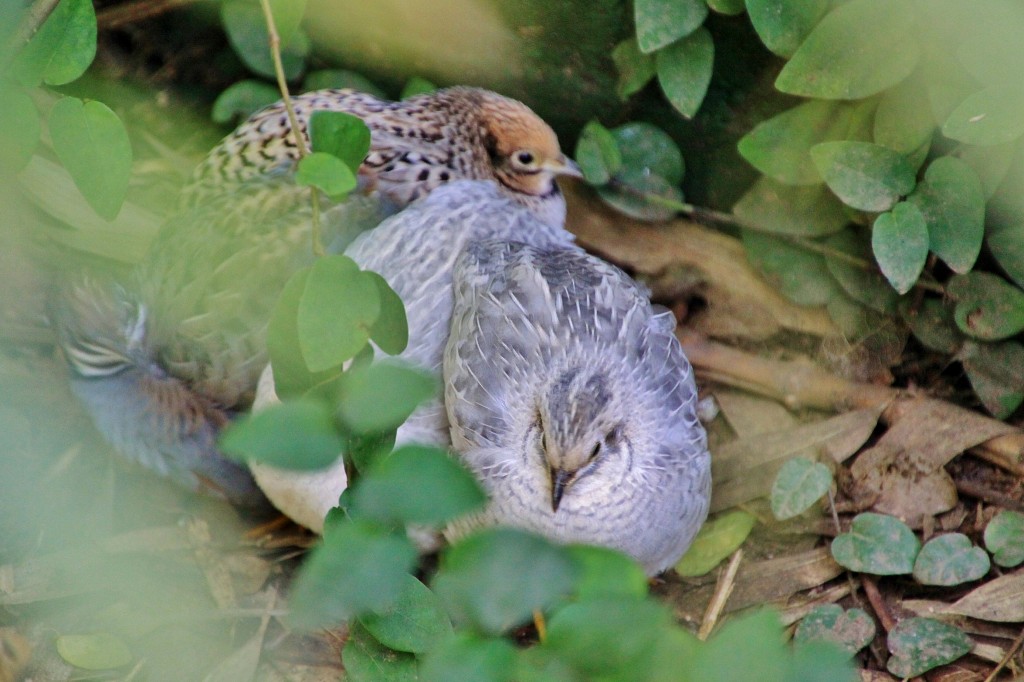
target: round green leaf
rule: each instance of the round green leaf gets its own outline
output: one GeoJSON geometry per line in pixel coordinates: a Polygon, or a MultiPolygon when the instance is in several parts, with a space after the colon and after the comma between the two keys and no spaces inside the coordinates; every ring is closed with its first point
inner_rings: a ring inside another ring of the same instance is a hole
{"type": "Polygon", "coordinates": [[[422,446],[403,446],[379,461],[366,473],[352,492],[352,511],[362,517],[387,522],[439,525],[477,509],[486,501],[486,496],[473,476],[449,455],[440,449],[422,446]]]}
{"type": "Polygon", "coordinates": [[[281,45],[288,45],[294,37],[300,26],[306,7],[306,0],[269,0],[270,10],[281,45]]]}
{"type": "Polygon", "coordinates": [[[759,37],[767,48],[779,56],[788,58],[793,55],[829,7],[827,0],[746,0],[746,8],[752,24],[759,37]]]}
{"type": "Polygon", "coordinates": [[[798,642],[821,641],[832,642],[840,646],[852,656],[869,644],[874,637],[876,630],[875,621],[863,610],[857,607],[846,610],[835,604],[826,604],[815,607],[801,620],[794,634],[794,640],[798,642]]]}
{"type": "Polygon", "coordinates": [[[427,652],[453,631],[450,621],[443,609],[439,598],[421,582],[413,576],[407,574],[402,588],[395,602],[379,612],[370,612],[362,615],[359,621],[379,642],[393,650],[416,653],[427,652]]]}
{"type": "Polygon", "coordinates": [[[972,268],[980,252],[984,235],[985,197],[981,180],[972,168],[956,157],[944,156],[933,161],[926,170],[924,179],[907,199],[918,207],[927,225],[930,249],[957,273],[966,273],[972,268]]]}
{"type": "Polygon", "coordinates": [[[356,116],[341,111],[315,111],[310,118],[310,131],[311,147],[314,152],[322,152],[335,156],[344,162],[354,179],[370,148],[371,136],[369,129],[363,120],[356,116]]]}
{"type": "Polygon", "coordinates": [[[621,156],[621,166],[641,172],[654,174],[663,178],[670,184],[677,185],[683,181],[684,161],[678,146],[668,134],[656,126],[646,122],[634,122],[623,125],[611,130],[621,156]]]}
{"type": "Polygon", "coordinates": [[[371,340],[384,352],[390,355],[397,355],[403,352],[408,344],[408,324],[404,303],[383,277],[374,272],[364,271],[365,275],[375,282],[380,300],[381,311],[376,321],[371,328],[370,333],[371,340]]]}
{"type": "Polygon", "coordinates": [[[903,522],[891,516],[867,512],[854,517],[850,532],[841,534],[834,539],[831,547],[832,555],[839,564],[854,571],[883,575],[897,575],[911,573],[921,544],[910,528],[903,522]]]}
{"type": "Polygon", "coordinates": [[[622,164],[622,157],[617,143],[611,132],[597,121],[593,120],[586,124],[577,143],[575,157],[588,183],[595,185],[603,185],[608,183],[613,175],[618,171],[622,164]]]}
{"type": "Polygon", "coordinates": [[[351,682],[415,682],[419,679],[417,659],[412,655],[395,651],[383,645],[364,627],[357,623],[352,623],[349,628],[349,633],[342,652],[342,661],[345,671],[345,679],[351,682]]]}
{"type": "Polygon", "coordinates": [[[913,287],[924,267],[929,249],[929,235],[924,216],[914,203],[900,202],[890,212],[879,215],[875,221],[872,231],[872,250],[882,272],[896,291],[901,295],[907,292],[913,287]]]}
{"type": "Polygon", "coordinates": [[[618,73],[617,92],[619,97],[624,100],[641,89],[654,77],[656,70],[653,56],[641,52],[635,38],[630,38],[621,42],[612,50],[611,57],[618,73]]]}
{"type": "Polygon", "coordinates": [[[603,547],[587,545],[571,545],[566,548],[580,570],[575,592],[577,600],[587,600],[608,597],[627,597],[643,598],[648,592],[647,578],[641,566],[632,558],[618,551],[603,547]]]}
{"type": "Polygon", "coordinates": [[[1004,339],[1015,335],[1024,329],[1024,291],[993,274],[979,271],[953,277],[947,286],[947,292],[956,303],[954,310],[954,318],[961,331],[970,336],[986,340],[1004,339]]]}
{"type": "Polygon", "coordinates": [[[714,58],[714,46],[710,33],[702,27],[686,37],[659,51],[656,56],[656,67],[659,83],[669,101],[684,117],[689,118],[695,115],[703,100],[710,82],[714,58]]]}
{"type": "Polygon", "coordinates": [[[405,84],[400,94],[400,99],[407,99],[419,95],[432,93],[437,90],[437,86],[432,82],[424,78],[417,76],[412,76],[405,84]]]}
{"type": "Polygon", "coordinates": [[[773,515],[780,520],[785,520],[803,513],[826,494],[833,481],[831,471],[823,464],[801,457],[796,457],[785,462],[779,471],[773,484],[770,499],[773,515]]]}
{"type": "Polygon", "coordinates": [[[528,620],[533,611],[549,606],[572,590],[578,574],[578,568],[566,550],[539,536],[512,528],[491,528],[467,537],[454,544],[443,556],[441,567],[434,579],[434,589],[446,604],[449,612],[458,622],[469,623],[484,632],[499,634],[528,620]]]}
{"type": "Polygon", "coordinates": [[[330,154],[319,152],[314,152],[300,159],[295,176],[296,183],[301,186],[310,186],[318,188],[332,198],[338,198],[343,197],[357,186],[357,181],[355,176],[347,165],[339,158],[330,154]]]}
{"type": "Polygon", "coordinates": [[[834,9],[820,21],[782,70],[776,81],[776,86],[781,92],[814,98],[851,100],[865,98],[883,91],[906,78],[915,69],[921,51],[915,36],[919,33],[918,21],[913,4],[907,0],[850,0],[834,9]]]}
{"type": "Polygon", "coordinates": [[[57,101],[50,110],[48,124],[54,150],[82,194],[99,215],[109,220],[117,216],[126,194],[132,163],[132,150],[127,132],[118,116],[105,105],[97,101],[84,102],[75,98],[66,97],[57,101]]]}
{"type": "Polygon", "coordinates": [[[329,408],[322,403],[310,400],[298,400],[281,403],[242,417],[232,424],[221,434],[219,445],[224,453],[238,460],[252,460],[290,469],[307,470],[322,469],[334,463],[342,453],[343,443],[329,408]]]}
{"type": "Polygon", "coordinates": [[[29,162],[38,145],[41,132],[41,123],[39,114],[29,96],[19,89],[5,88],[0,93],[0,118],[4,123],[0,128],[0,172],[19,171],[29,162]]]}
{"type": "MultiPolygon", "coordinates": [[[[229,0],[221,5],[221,19],[231,45],[246,66],[256,73],[271,78],[275,76],[274,66],[269,47],[269,37],[263,13],[258,3],[254,3],[243,0],[229,0]]],[[[304,67],[304,61],[310,47],[308,39],[302,31],[295,29],[291,41],[281,43],[281,56],[286,78],[291,81],[300,75],[304,67]]]]}
{"type": "Polygon", "coordinates": [[[765,176],[758,179],[733,207],[733,213],[746,224],[768,232],[804,237],[816,237],[832,234],[842,229],[849,221],[842,204],[824,185],[796,186],[783,184],[769,177],[765,176]]]}
{"type": "Polygon", "coordinates": [[[436,393],[436,382],[433,377],[415,368],[391,362],[379,362],[366,367],[354,368],[345,373],[340,380],[339,414],[348,428],[357,433],[373,433],[399,427],[419,405],[436,393]]]}
{"type": "Polygon", "coordinates": [[[994,145],[1013,141],[1024,135],[1024,92],[1003,87],[989,87],[968,97],[951,112],[941,128],[945,136],[968,144],[985,145],[994,145]]]}
{"type": "Polygon", "coordinates": [[[974,547],[968,537],[958,532],[937,536],[924,545],[915,562],[913,575],[921,584],[948,586],[957,585],[979,579],[987,573],[990,567],[988,555],[980,548],[974,547]]]}
{"type": "Polygon", "coordinates": [[[212,120],[217,123],[228,123],[247,118],[252,114],[274,103],[280,99],[281,95],[278,89],[261,81],[251,80],[243,80],[233,84],[223,91],[214,102],[211,115],[212,120]]]}
{"type": "Polygon", "coordinates": [[[887,640],[888,648],[892,655],[887,662],[888,671],[901,678],[914,677],[941,665],[952,662],[969,652],[972,647],[970,639],[956,627],[939,621],[927,618],[912,617],[900,621],[889,634],[887,640]]]}
{"type": "Polygon", "coordinates": [[[126,643],[121,638],[109,633],[95,633],[91,634],[58,636],[55,643],[58,653],[64,661],[75,667],[87,670],[101,670],[121,667],[131,663],[133,657],[126,643]]]}
{"type": "Polygon", "coordinates": [[[1024,346],[1014,341],[984,343],[968,341],[964,344],[959,356],[972,387],[985,408],[997,419],[1007,419],[1024,401],[1024,346]]]}
{"type": "Polygon", "coordinates": [[[889,210],[902,195],[909,194],[915,187],[915,171],[904,156],[885,147],[871,143],[851,141],[822,142],[811,148],[810,154],[816,168],[830,188],[845,204],[860,210],[878,212],[889,210]]]}
{"type": "Polygon", "coordinates": [[[706,574],[743,544],[757,521],[754,516],[742,510],[737,510],[724,513],[704,524],[686,553],[675,566],[675,570],[682,576],[693,577],[706,574]]]}
{"type": "Polygon", "coordinates": [[[713,636],[698,649],[687,671],[689,680],[764,680],[787,681],[797,679],[786,674],[790,661],[790,652],[785,643],[783,630],[778,613],[770,609],[760,609],[729,618],[713,636]],[[751,665],[756,660],[756,671],[751,665]],[[746,653],[741,656],[736,653],[741,651],[746,653]]]}
{"type": "Polygon", "coordinates": [[[948,354],[956,354],[964,341],[957,329],[950,309],[943,301],[930,298],[924,300],[912,313],[909,307],[909,300],[907,306],[901,309],[902,318],[907,321],[914,335],[925,347],[938,352],[948,354]]]}
{"type": "Polygon", "coordinates": [[[370,330],[380,313],[380,299],[375,281],[360,271],[354,261],[344,256],[330,256],[318,259],[311,269],[300,298],[297,313],[297,326],[299,343],[303,357],[310,371],[316,372],[332,368],[355,356],[370,338],[370,330]]]}
{"type": "Polygon", "coordinates": [[[786,242],[772,235],[750,230],[742,230],[741,235],[744,248],[748,259],[776,289],[787,298],[801,305],[824,305],[833,299],[839,289],[828,269],[824,258],[820,255],[786,242]]]}
{"type": "Polygon", "coordinates": [[[876,143],[903,154],[912,154],[929,142],[936,128],[927,98],[927,91],[919,79],[912,78],[887,91],[880,98],[873,120],[872,140],[876,143]]]}
{"type": "Polygon", "coordinates": [[[615,177],[612,184],[597,187],[598,195],[606,202],[621,212],[638,220],[651,221],[661,221],[671,219],[678,209],[673,206],[682,202],[682,194],[679,189],[660,176],[640,170],[623,167],[615,177]],[[659,199],[668,200],[668,205],[659,203],[659,199]]]}
{"type": "Polygon", "coordinates": [[[1015,144],[1010,143],[1002,145],[986,146],[961,145],[955,150],[954,154],[974,170],[981,181],[985,199],[991,198],[996,192],[1006,177],[1016,154],[1017,148],[1015,144]]]}
{"type": "MultiPolygon", "coordinates": [[[[898,296],[881,274],[863,268],[838,258],[826,257],[826,264],[829,271],[844,292],[854,300],[871,310],[890,316],[897,311],[898,296]]],[[[854,230],[848,229],[830,236],[825,240],[825,244],[836,251],[844,253],[869,261],[872,257],[869,244],[854,230]]]]}
{"type": "Polygon", "coordinates": [[[503,639],[483,638],[468,632],[460,632],[429,652],[423,659],[420,679],[424,682],[450,682],[456,680],[471,680],[475,682],[511,682],[514,678],[516,650],[511,643],[503,639]]]}
{"type": "Polygon", "coordinates": [[[20,83],[31,88],[43,82],[49,85],[63,85],[80,77],[92,62],[96,53],[97,39],[97,27],[95,11],[91,0],[61,0],[50,15],[22,51],[17,55],[13,68],[15,76],[20,83]]]}
{"type": "Polygon", "coordinates": [[[993,559],[997,565],[1008,568],[1014,567],[1024,562],[1024,514],[1015,511],[1001,510],[987,525],[984,532],[985,547],[993,554],[993,559]]]}
{"type": "Polygon", "coordinates": [[[642,53],[650,53],[665,47],[694,32],[704,21],[708,13],[708,7],[703,0],[634,0],[634,14],[638,46],[642,53]]]}
{"type": "Polygon", "coordinates": [[[706,0],[708,7],[715,12],[729,16],[737,16],[744,13],[745,9],[745,4],[743,0],[706,0]]]}
{"type": "Polygon", "coordinates": [[[1024,286],[1024,214],[1019,218],[1009,218],[999,221],[990,221],[996,223],[989,226],[986,242],[993,255],[1008,276],[1019,286],[1024,286]]]}
{"type": "Polygon", "coordinates": [[[760,123],[739,141],[738,150],[745,160],[758,170],[775,180],[790,185],[818,185],[823,181],[810,156],[810,149],[819,142],[846,137],[852,118],[853,108],[841,103],[816,100],[801,104],[760,123]]]}

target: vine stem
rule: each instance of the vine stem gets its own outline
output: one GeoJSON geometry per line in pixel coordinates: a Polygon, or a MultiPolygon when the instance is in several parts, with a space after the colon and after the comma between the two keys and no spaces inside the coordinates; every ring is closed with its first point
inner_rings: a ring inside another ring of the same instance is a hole
{"type": "MultiPolygon", "coordinates": [[[[260,0],[261,6],[268,31],[270,51],[272,57],[277,84],[282,96],[289,122],[300,160],[310,153],[303,134],[302,134],[289,92],[280,52],[280,39],[268,0],[260,0]]],[[[320,220],[320,201],[319,192],[316,187],[310,187],[311,197],[313,231],[312,236],[312,248],[314,255],[318,257],[323,256],[325,252],[323,247],[320,220]]]]}

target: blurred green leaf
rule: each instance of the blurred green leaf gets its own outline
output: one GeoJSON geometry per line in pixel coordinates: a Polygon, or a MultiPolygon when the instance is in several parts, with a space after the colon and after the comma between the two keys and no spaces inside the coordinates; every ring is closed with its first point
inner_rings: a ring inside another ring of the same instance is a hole
{"type": "Polygon", "coordinates": [[[241,80],[228,87],[218,96],[213,105],[211,117],[214,122],[223,124],[245,119],[257,111],[278,101],[281,97],[281,93],[277,88],[263,82],[254,80],[241,80]]]}
{"type": "Polygon", "coordinates": [[[405,307],[403,302],[398,295],[378,273],[368,271],[364,271],[367,276],[374,281],[377,288],[381,306],[381,311],[376,321],[371,328],[370,333],[371,340],[384,352],[391,355],[397,355],[403,352],[408,344],[408,327],[405,307]]]}
{"type": "Polygon", "coordinates": [[[919,59],[920,49],[916,39],[919,29],[914,5],[907,0],[851,0],[834,9],[821,20],[787,63],[774,83],[781,92],[813,98],[852,100],[874,95],[900,82],[912,72],[919,59]]]}
{"type": "Polygon", "coordinates": [[[931,297],[921,302],[919,306],[911,313],[908,301],[902,312],[902,316],[909,324],[913,333],[923,345],[931,350],[948,354],[955,354],[962,345],[963,340],[957,328],[950,309],[943,301],[931,297]]]}
{"type": "Polygon", "coordinates": [[[710,33],[702,26],[686,37],[659,51],[656,55],[656,68],[659,84],[671,104],[686,118],[692,118],[700,107],[708,88],[712,73],[714,58],[714,45],[710,33]]]}
{"type": "Polygon", "coordinates": [[[617,85],[617,95],[624,100],[641,89],[654,77],[656,70],[654,59],[651,55],[641,52],[635,37],[620,42],[612,51],[611,56],[619,75],[617,85]]]}
{"type": "Polygon", "coordinates": [[[832,642],[840,646],[851,656],[855,654],[869,644],[874,637],[876,630],[875,621],[863,610],[857,607],[846,610],[835,604],[824,604],[814,608],[801,620],[794,634],[794,642],[825,641],[832,642]]]}
{"type": "Polygon", "coordinates": [[[826,494],[833,481],[832,473],[825,465],[803,457],[796,457],[785,462],[777,474],[771,490],[770,501],[773,514],[779,520],[790,519],[803,513],[826,494]]]}
{"type": "Polygon", "coordinates": [[[706,0],[708,7],[715,12],[729,16],[736,16],[744,13],[745,7],[743,0],[706,0]]]}
{"type": "Polygon", "coordinates": [[[324,152],[341,159],[351,172],[354,179],[371,146],[371,134],[365,122],[357,116],[338,111],[315,111],[310,118],[310,135],[312,150],[316,152],[324,152]]]}
{"type": "Polygon", "coordinates": [[[449,612],[457,622],[467,623],[483,632],[498,634],[527,621],[534,610],[546,608],[571,591],[578,575],[578,570],[567,550],[539,536],[511,528],[492,528],[471,535],[453,544],[442,557],[441,567],[433,580],[434,589],[446,604],[449,612]]]}
{"type": "MultiPolygon", "coordinates": [[[[269,47],[269,37],[264,16],[259,4],[245,0],[228,0],[220,6],[220,16],[230,44],[245,65],[255,73],[271,78],[275,77],[274,66],[269,47]]],[[[310,49],[309,40],[301,30],[295,29],[291,41],[281,43],[281,57],[286,79],[294,80],[302,73],[305,63],[305,58],[310,49]]]]}
{"type": "Polygon", "coordinates": [[[927,225],[931,250],[957,273],[966,273],[972,268],[980,252],[984,235],[985,199],[983,187],[976,173],[967,164],[953,156],[944,156],[935,160],[928,166],[924,178],[907,200],[918,207],[927,225]]]}
{"type": "Polygon", "coordinates": [[[418,406],[436,392],[436,379],[417,368],[392,362],[381,362],[364,367],[350,369],[340,380],[339,415],[350,429],[358,433],[373,433],[399,427],[418,406]]]}
{"type": "MultiPolygon", "coordinates": [[[[873,270],[865,269],[840,258],[826,257],[826,264],[830,273],[845,293],[860,304],[885,315],[893,315],[897,310],[898,296],[882,275],[873,270]]],[[[848,229],[830,236],[825,240],[825,244],[836,251],[870,262],[873,258],[869,244],[854,230],[848,229]]]]}
{"type": "Polygon", "coordinates": [[[295,36],[298,30],[304,15],[306,7],[306,0],[269,0],[270,10],[281,45],[288,45],[295,36]]]}
{"type": "Polygon", "coordinates": [[[608,597],[630,597],[642,598],[648,594],[647,578],[642,568],[634,559],[618,551],[607,548],[587,545],[569,545],[567,551],[580,569],[575,591],[576,598],[581,601],[608,597]]]}
{"type": "Polygon", "coordinates": [[[915,172],[904,156],[885,147],[870,143],[850,141],[821,142],[810,149],[810,154],[816,168],[830,188],[846,204],[859,210],[878,212],[889,210],[901,196],[909,194],[915,187],[915,172]]]}
{"type": "Polygon", "coordinates": [[[1024,118],[1021,114],[1024,109],[1024,91],[999,87],[990,87],[969,96],[950,114],[943,124],[942,132],[945,136],[968,144],[985,145],[994,145],[1013,141],[1024,135],[1024,118]]]}
{"type": "Polygon", "coordinates": [[[686,553],[675,566],[676,572],[685,577],[694,577],[704,575],[708,573],[743,544],[756,523],[755,516],[741,510],[735,510],[720,514],[703,525],[686,553]]]}
{"type": "Polygon", "coordinates": [[[768,608],[730,618],[698,651],[688,671],[688,680],[750,680],[752,675],[760,682],[791,682],[787,675],[790,662],[787,649],[784,642],[784,633],[778,614],[768,608]],[[756,671],[751,668],[751,661],[756,661],[756,671]],[[741,657],[736,654],[741,651],[745,653],[741,657]]]}
{"type": "Polygon", "coordinates": [[[758,124],[738,142],[738,150],[744,159],[758,170],[777,181],[790,185],[818,185],[823,181],[810,156],[810,149],[821,142],[846,137],[854,107],[841,103],[817,100],[813,100],[794,107],[758,124]]]}
{"type": "Polygon", "coordinates": [[[976,271],[951,278],[947,286],[947,293],[955,301],[954,318],[960,330],[970,336],[981,339],[990,340],[1004,339],[1015,335],[1024,329],[1024,291],[991,273],[976,271]]]}
{"type": "Polygon", "coordinates": [[[989,557],[982,549],[973,545],[968,537],[960,533],[950,533],[935,537],[925,544],[916,558],[913,571],[914,578],[919,582],[926,585],[952,586],[980,579],[987,573],[990,567],[989,557]]]}
{"type": "Polygon", "coordinates": [[[997,419],[1007,419],[1024,401],[1024,379],[1021,375],[1024,371],[1024,346],[1014,341],[1004,341],[996,343],[987,343],[965,342],[959,356],[972,387],[985,408],[997,419]]]}
{"type": "Polygon", "coordinates": [[[368,611],[382,611],[395,603],[401,594],[406,578],[416,561],[417,551],[403,531],[394,531],[365,520],[353,520],[325,525],[323,542],[306,557],[293,584],[290,601],[292,619],[299,626],[308,629],[333,626],[368,611]]]}
{"type": "Polygon", "coordinates": [[[998,565],[1005,568],[1012,568],[1024,562],[1024,514],[1015,511],[1005,510],[1000,510],[987,525],[984,532],[984,540],[986,548],[992,553],[994,562],[998,565]]]}
{"type": "Polygon", "coordinates": [[[412,76],[405,84],[400,94],[400,99],[405,99],[424,94],[430,94],[437,90],[437,86],[427,79],[417,76],[412,76]]]}
{"type": "Polygon", "coordinates": [[[926,262],[929,248],[929,235],[924,216],[915,204],[904,201],[897,204],[892,211],[879,215],[875,221],[872,231],[872,250],[883,274],[896,291],[901,295],[906,293],[913,287],[921,273],[926,262]]]}
{"type": "Polygon", "coordinates": [[[996,192],[1006,177],[1012,163],[1018,147],[1012,143],[990,146],[960,145],[954,152],[955,156],[963,161],[975,171],[981,181],[985,199],[991,198],[996,192]]]}
{"type": "Polygon", "coordinates": [[[660,176],[635,169],[625,167],[617,174],[612,184],[598,187],[597,191],[601,198],[621,212],[636,219],[655,222],[671,219],[679,209],[675,206],[681,203],[683,198],[680,190],[660,176]],[[668,204],[659,203],[659,199],[666,199],[668,204]]]}
{"type": "Polygon", "coordinates": [[[956,660],[970,651],[972,647],[971,640],[958,628],[939,621],[927,618],[911,617],[900,621],[889,634],[887,640],[889,650],[892,654],[886,666],[890,672],[902,678],[914,677],[939,666],[956,660]]]}
{"type": "Polygon", "coordinates": [[[295,176],[295,183],[301,186],[315,187],[333,198],[342,198],[356,188],[357,182],[356,177],[345,163],[336,156],[321,152],[313,152],[300,159],[295,176]]]}
{"type": "Polygon", "coordinates": [[[358,620],[379,642],[393,650],[420,654],[429,651],[453,632],[449,618],[443,609],[439,598],[421,582],[412,575],[406,575],[403,586],[395,602],[380,612],[370,612],[362,615],[358,620]]]}
{"type": "Polygon", "coordinates": [[[0,118],[4,123],[0,128],[0,172],[19,171],[27,165],[38,146],[41,133],[41,123],[39,114],[29,95],[17,88],[4,88],[0,93],[0,118]]]}
{"type": "Polygon", "coordinates": [[[352,509],[362,518],[371,518],[385,523],[396,522],[439,526],[459,516],[477,510],[486,500],[486,495],[471,474],[443,450],[431,447],[410,445],[401,447],[372,466],[352,492],[352,509]]]}
{"type": "Polygon", "coordinates": [[[936,128],[928,103],[926,89],[919,79],[911,78],[885,92],[879,100],[873,119],[872,141],[907,156],[929,142],[936,128]]]}
{"type": "Polygon", "coordinates": [[[842,229],[849,221],[842,204],[825,185],[797,186],[784,184],[766,176],[761,176],[733,207],[733,213],[745,223],[767,232],[805,237],[817,237],[835,233],[842,229]]]}
{"type": "Polygon", "coordinates": [[[634,16],[639,49],[644,53],[650,53],[663,48],[694,32],[704,21],[708,13],[708,7],[703,0],[634,0],[634,16]]]}
{"type": "Polygon", "coordinates": [[[514,678],[516,650],[513,645],[503,639],[483,638],[468,632],[459,632],[428,653],[424,658],[421,671],[421,682],[449,682],[457,680],[464,680],[476,682],[511,682],[514,678]]]}
{"type": "Polygon", "coordinates": [[[637,171],[657,175],[674,185],[680,184],[683,180],[684,168],[683,156],[674,140],[665,132],[653,124],[645,122],[631,122],[611,130],[611,134],[616,142],[620,153],[622,166],[637,171]]]}
{"type": "Polygon", "coordinates": [[[238,460],[251,460],[289,469],[306,470],[322,469],[333,464],[342,453],[343,443],[329,408],[322,403],[310,400],[296,400],[278,404],[242,417],[233,423],[220,435],[219,446],[224,453],[238,460]]]}
{"type": "Polygon", "coordinates": [[[84,102],[75,98],[65,97],[58,100],[50,110],[48,125],[54,150],[61,162],[71,175],[75,183],[92,208],[101,216],[109,220],[114,219],[119,212],[127,190],[132,164],[132,150],[127,131],[118,116],[103,103],[96,101],[84,102]]]}
{"type": "Polygon", "coordinates": [[[746,7],[753,27],[767,48],[781,57],[791,57],[810,33],[829,7],[828,0],[746,0],[746,7]]]}
{"type": "Polygon", "coordinates": [[[1019,220],[1015,215],[1001,220],[989,220],[992,224],[987,226],[986,243],[999,265],[1018,286],[1024,287],[1024,215],[1019,220]]]}
{"type": "Polygon", "coordinates": [[[597,121],[593,120],[585,125],[576,146],[575,157],[588,183],[595,185],[602,185],[607,184],[622,165],[622,159],[618,145],[611,132],[597,121]]]}
{"type": "Polygon", "coordinates": [[[309,370],[315,372],[329,369],[353,357],[369,341],[370,330],[380,313],[380,300],[375,281],[361,272],[355,262],[344,256],[328,256],[317,260],[311,269],[300,298],[297,313],[298,338],[303,357],[309,370]]]}
{"type": "Polygon", "coordinates": [[[113,634],[102,633],[57,636],[55,643],[57,652],[63,660],[72,666],[86,670],[102,670],[121,667],[131,663],[134,657],[123,639],[113,634]]]}
{"type": "Polygon", "coordinates": [[[350,682],[415,682],[419,679],[417,662],[414,656],[392,650],[378,642],[367,629],[358,623],[352,623],[349,628],[349,633],[342,652],[342,661],[345,671],[345,681],[350,682]]]}
{"type": "Polygon", "coordinates": [[[307,74],[303,82],[303,92],[309,92],[326,89],[354,89],[383,99],[387,99],[387,94],[368,79],[357,72],[341,69],[320,69],[307,74]]]}
{"type": "Polygon", "coordinates": [[[831,553],[839,564],[851,570],[879,575],[898,575],[912,573],[915,559],[920,549],[920,542],[906,524],[894,517],[876,513],[866,512],[857,515],[853,520],[850,531],[839,535],[832,542],[831,553]]]}
{"type": "Polygon", "coordinates": [[[744,228],[741,232],[742,242],[748,259],[781,294],[800,305],[825,305],[838,294],[842,293],[830,272],[823,256],[784,241],[775,236],[744,228]]]}
{"type": "Polygon", "coordinates": [[[847,653],[840,645],[826,641],[813,641],[794,644],[789,669],[785,676],[785,682],[818,682],[823,679],[832,682],[860,682],[861,678],[859,671],[847,653]]]}
{"type": "Polygon", "coordinates": [[[55,86],[65,84],[80,78],[95,58],[97,43],[97,25],[95,11],[91,0],[61,0],[29,42],[17,56],[12,67],[15,78],[23,85],[31,87],[44,83],[55,86]]]}

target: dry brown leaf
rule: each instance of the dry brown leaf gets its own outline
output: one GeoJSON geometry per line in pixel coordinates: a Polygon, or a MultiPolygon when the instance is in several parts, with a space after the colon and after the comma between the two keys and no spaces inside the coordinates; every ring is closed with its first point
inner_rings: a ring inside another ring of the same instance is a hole
{"type": "Polygon", "coordinates": [[[226,562],[212,544],[212,539],[209,526],[206,521],[197,517],[192,517],[186,523],[189,541],[193,547],[193,553],[196,561],[203,573],[213,599],[222,610],[237,607],[237,599],[230,571],[226,562]]]}
{"type": "Polygon", "coordinates": [[[796,418],[783,406],[776,401],[733,389],[716,387],[712,392],[722,414],[735,432],[741,438],[792,427],[797,424],[796,418]]]}
{"type": "Polygon", "coordinates": [[[1015,429],[996,420],[935,399],[919,398],[900,402],[888,430],[874,446],[860,455],[851,467],[852,478],[849,493],[852,498],[872,501],[871,507],[876,511],[893,515],[913,523],[922,516],[939,514],[953,508],[958,500],[955,485],[943,467],[954,457],[967,449],[997,436],[1012,433],[1015,429]]]}
{"type": "Polygon", "coordinates": [[[977,587],[959,600],[945,608],[945,612],[963,615],[996,622],[1024,622],[1024,569],[1014,573],[1001,576],[977,587]]]}
{"type": "Polygon", "coordinates": [[[860,669],[859,672],[861,682],[898,682],[898,678],[884,671],[874,670],[860,669]]]}

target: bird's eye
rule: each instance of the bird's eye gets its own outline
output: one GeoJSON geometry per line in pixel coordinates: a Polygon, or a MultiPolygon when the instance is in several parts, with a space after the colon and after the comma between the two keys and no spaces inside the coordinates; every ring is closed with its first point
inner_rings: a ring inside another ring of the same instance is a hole
{"type": "Polygon", "coordinates": [[[546,452],[547,448],[546,443],[546,436],[542,431],[541,436],[541,446],[542,450],[546,452]]]}
{"type": "Polygon", "coordinates": [[[593,448],[590,453],[589,457],[590,461],[594,459],[600,454],[601,444],[599,441],[593,448]]]}
{"type": "Polygon", "coordinates": [[[515,153],[515,160],[521,165],[527,167],[533,165],[535,161],[535,157],[533,153],[529,151],[523,150],[515,153]]]}

